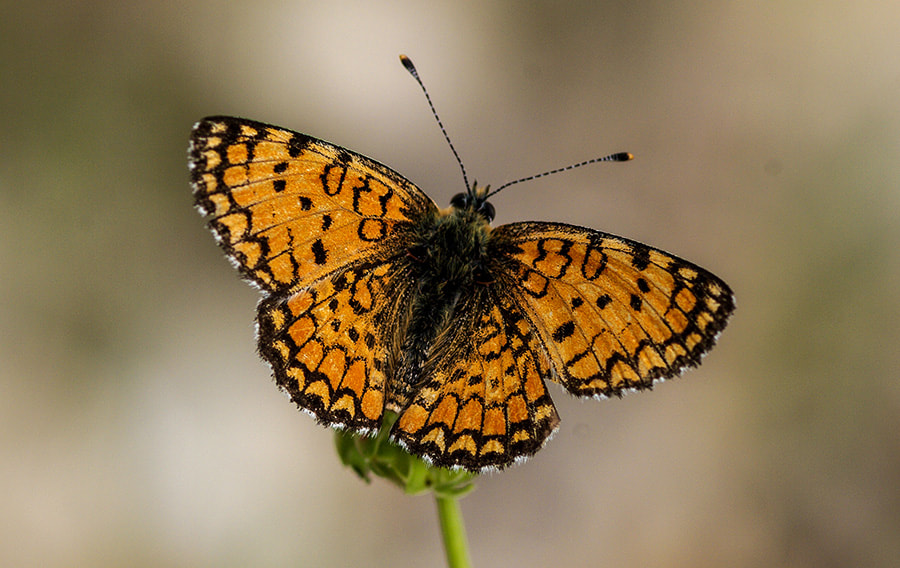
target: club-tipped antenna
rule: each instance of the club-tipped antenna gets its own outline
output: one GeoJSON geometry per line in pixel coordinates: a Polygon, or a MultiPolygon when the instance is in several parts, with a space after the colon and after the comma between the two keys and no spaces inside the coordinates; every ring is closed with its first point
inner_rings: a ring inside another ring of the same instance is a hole
{"type": "Polygon", "coordinates": [[[494,195],[503,189],[516,184],[544,177],[599,162],[621,162],[628,161],[634,158],[633,154],[626,152],[620,152],[592,159],[533,175],[505,183],[484,196],[484,199],[494,195]]]}
{"type": "Polygon", "coordinates": [[[460,157],[450,139],[443,124],[436,111],[429,94],[422,81],[412,61],[406,55],[400,54],[400,59],[402,64],[413,77],[422,89],[428,104],[441,131],[460,167],[467,192],[471,194],[472,190],[468,182],[466,170],[460,157]]]}

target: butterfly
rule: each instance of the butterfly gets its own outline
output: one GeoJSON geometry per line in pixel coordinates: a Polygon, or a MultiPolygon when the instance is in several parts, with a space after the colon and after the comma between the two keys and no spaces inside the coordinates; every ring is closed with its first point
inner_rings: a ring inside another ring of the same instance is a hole
{"type": "MultiPolygon", "coordinates": [[[[189,159],[194,199],[223,251],[244,277],[263,292],[257,315],[258,351],[272,367],[275,382],[296,404],[323,424],[368,434],[378,430],[387,416],[397,415],[390,439],[432,464],[477,472],[502,468],[535,454],[560,424],[546,382],[557,382],[575,396],[604,398],[646,388],[695,364],[714,344],[735,306],[729,285],[703,268],[653,247],[588,228],[553,222],[520,222],[491,227],[494,214],[489,187],[470,186],[442,209],[411,181],[381,163],[331,143],[279,127],[240,118],[213,116],[196,123],[191,134],[189,159]]],[[[631,155],[617,154],[603,159],[622,162],[631,155]]]]}

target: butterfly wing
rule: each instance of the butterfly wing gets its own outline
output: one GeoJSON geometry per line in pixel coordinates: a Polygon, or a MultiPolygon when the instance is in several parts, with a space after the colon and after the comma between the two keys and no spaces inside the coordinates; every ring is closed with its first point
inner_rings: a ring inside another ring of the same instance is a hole
{"type": "Polygon", "coordinates": [[[321,423],[363,431],[375,431],[380,425],[386,401],[392,341],[397,332],[399,306],[404,305],[412,288],[408,280],[395,277],[403,270],[402,261],[355,265],[287,297],[269,297],[260,302],[258,318],[258,343],[260,353],[272,366],[276,382],[300,408],[313,414],[321,423]]]}
{"type": "Polygon", "coordinates": [[[303,409],[315,415],[321,422],[364,431],[379,427],[385,398],[386,360],[399,308],[406,301],[412,283],[403,277],[403,262],[414,227],[437,208],[432,200],[402,176],[378,162],[323,141],[277,127],[238,118],[210,117],[196,124],[191,136],[190,165],[197,208],[211,217],[209,225],[226,254],[247,279],[259,286],[266,295],[258,307],[258,345],[261,355],[271,364],[277,384],[303,409]]]}
{"type": "Polygon", "coordinates": [[[442,466],[481,470],[505,467],[538,451],[559,423],[558,416],[543,379],[556,380],[578,396],[611,396],[629,389],[650,388],[654,381],[675,375],[685,367],[697,364],[724,326],[734,306],[732,293],[724,282],[696,265],[645,245],[589,229],[561,224],[528,222],[505,225],[493,230],[488,247],[490,283],[480,285],[456,307],[452,323],[433,346],[425,375],[429,377],[400,417],[392,433],[400,444],[442,466]]]}
{"type": "Polygon", "coordinates": [[[650,388],[655,381],[676,375],[686,367],[698,364],[702,355],[711,349],[735,306],[731,290],[721,279],[698,266],[647,245],[589,229],[557,223],[524,222],[500,226],[492,232],[490,253],[499,279],[511,279],[517,300],[553,367],[549,377],[560,382],[568,390],[578,396],[619,396],[624,390],[650,388]]]}
{"type": "Polygon", "coordinates": [[[321,140],[266,124],[230,117],[209,117],[195,124],[192,134],[189,159],[196,206],[210,218],[209,225],[226,254],[246,278],[265,291],[279,294],[299,289],[349,265],[386,258],[400,250],[413,225],[429,211],[437,208],[432,200],[404,177],[376,161],[321,140]]]}
{"type": "Polygon", "coordinates": [[[520,457],[534,454],[556,428],[559,419],[542,377],[549,374],[550,367],[531,324],[509,296],[492,287],[480,286],[457,307],[453,322],[436,342],[425,366],[427,379],[401,414],[392,432],[393,439],[411,451],[443,467],[462,467],[474,471],[505,467],[520,457]]]}

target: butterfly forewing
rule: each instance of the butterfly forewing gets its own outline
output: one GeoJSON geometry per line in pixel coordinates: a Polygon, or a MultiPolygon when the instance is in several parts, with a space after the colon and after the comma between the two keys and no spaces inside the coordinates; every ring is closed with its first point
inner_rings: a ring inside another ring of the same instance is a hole
{"type": "Polygon", "coordinates": [[[341,268],[358,262],[387,257],[404,248],[404,238],[423,215],[436,208],[432,200],[399,174],[373,160],[312,137],[257,122],[227,117],[210,117],[196,124],[192,133],[190,159],[195,200],[202,212],[211,216],[209,224],[224,250],[245,276],[265,290],[278,293],[301,288],[341,268]]]}
{"type": "Polygon", "coordinates": [[[711,348],[734,308],[733,295],[726,284],[708,271],[665,252],[643,244],[593,230],[563,224],[528,222],[500,226],[492,232],[492,251],[497,273],[517,284],[511,287],[538,336],[559,381],[574,394],[610,396],[628,389],[650,388],[654,380],[674,376],[687,366],[698,364],[701,356],[711,348]]]}

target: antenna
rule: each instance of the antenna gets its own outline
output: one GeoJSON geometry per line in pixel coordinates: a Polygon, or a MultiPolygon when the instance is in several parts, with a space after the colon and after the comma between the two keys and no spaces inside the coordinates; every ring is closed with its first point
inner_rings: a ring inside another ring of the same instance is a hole
{"type": "Polygon", "coordinates": [[[625,152],[620,152],[601,157],[591,159],[578,163],[555,169],[526,177],[505,183],[494,190],[485,195],[484,199],[496,194],[503,189],[518,183],[532,180],[581,167],[587,165],[600,162],[622,162],[631,160],[635,157],[631,153],[625,152]]]}
{"type": "MultiPolygon", "coordinates": [[[[490,191],[479,199],[484,200],[506,188],[513,185],[581,167],[600,162],[623,162],[631,160],[635,157],[629,152],[620,152],[592,159],[533,175],[505,183],[494,190],[490,191]]],[[[428,104],[441,131],[460,167],[467,192],[473,196],[473,189],[469,184],[465,168],[436,111],[429,94],[422,81],[412,61],[408,56],[401,54],[399,57],[403,65],[420,86],[426,98],[428,104]]]]}
{"type": "Polygon", "coordinates": [[[441,121],[436,111],[429,94],[418,74],[413,62],[405,55],[401,54],[399,57],[403,65],[406,69],[414,78],[421,88],[426,98],[428,104],[439,127],[460,167],[467,192],[471,195],[472,189],[468,182],[466,170],[441,121]]]}

